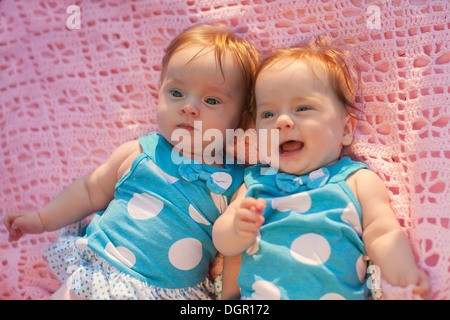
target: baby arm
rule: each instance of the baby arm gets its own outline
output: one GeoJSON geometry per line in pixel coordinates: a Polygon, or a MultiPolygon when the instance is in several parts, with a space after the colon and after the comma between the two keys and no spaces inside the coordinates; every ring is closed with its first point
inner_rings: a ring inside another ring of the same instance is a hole
{"type": "Polygon", "coordinates": [[[223,262],[222,291],[222,295],[221,300],[238,300],[240,297],[240,289],[237,283],[238,278],[240,270],[242,255],[238,255],[230,257],[225,256],[223,262]]]}
{"type": "Polygon", "coordinates": [[[138,141],[133,141],[124,144],[117,149],[106,162],[93,172],[77,180],[72,183],[51,201],[38,211],[10,212],[5,218],[4,222],[6,227],[9,232],[9,240],[13,241],[17,240],[26,233],[39,234],[45,231],[53,231],[70,224],[81,220],[90,214],[100,210],[105,209],[114,196],[114,188],[121,170],[124,170],[124,164],[128,164],[133,157],[137,156],[140,152],[140,147],[138,141]]]}
{"type": "Polygon", "coordinates": [[[430,289],[430,285],[427,275],[421,270],[417,268],[408,238],[401,228],[389,204],[389,197],[383,182],[374,172],[367,170],[360,170],[354,176],[354,180],[357,197],[361,205],[362,212],[363,232],[362,236],[368,256],[370,257],[374,264],[380,267],[381,275],[391,284],[405,287],[409,285],[414,285],[413,291],[425,298],[429,295],[430,289]]]}
{"type": "Polygon", "coordinates": [[[265,201],[262,199],[257,199],[249,197],[245,198],[246,186],[242,185],[237,192],[236,199],[230,205],[223,215],[218,218],[213,227],[213,240],[216,247],[224,256],[235,256],[240,254],[253,244],[256,238],[258,232],[264,220],[262,213],[265,207],[265,201]]]}

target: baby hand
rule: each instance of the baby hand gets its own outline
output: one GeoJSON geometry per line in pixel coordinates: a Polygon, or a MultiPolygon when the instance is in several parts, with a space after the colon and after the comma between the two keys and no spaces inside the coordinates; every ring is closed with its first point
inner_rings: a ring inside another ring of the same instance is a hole
{"type": "Polygon", "coordinates": [[[25,211],[21,212],[12,212],[8,213],[4,220],[4,223],[9,233],[9,241],[16,241],[20,239],[24,235],[28,233],[31,234],[39,234],[44,232],[45,228],[42,223],[37,212],[33,211],[25,211]]]}
{"type": "Polygon", "coordinates": [[[266,205],[265,200],[248,197],[244,199],[235,213],[234,227],[235,231],[239,236],[248,237],[255,237],[262,224],[264,220],[262,213],[266,205]]]}
{"type": "Polygon", "coordinates": [[[402,273],[400,277],[400,282],[399,282],[402,287],[405,287],[409,285],[414,285],[413,292],[420,295],[421,297],[425,299],[429,298],[430,290],[430,286],[429,279],[425,272],[417,268],[411,268],[402,273]]]}

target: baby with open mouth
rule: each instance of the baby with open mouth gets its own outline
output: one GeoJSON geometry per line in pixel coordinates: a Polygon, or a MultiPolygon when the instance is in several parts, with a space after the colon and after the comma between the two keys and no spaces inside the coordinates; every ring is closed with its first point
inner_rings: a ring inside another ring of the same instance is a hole
{"type": "Polygon", "coordinates": [[[321,37],[299,47],[277,51],[265,59],[256,74],[255,94],[256,108],[253,113],[257,130],[278,131],[278,140],[268,135],[266,139],[259,139],[258,145],[270,153],[279,153],[277,170],[264,170],[268,165],[262,164],[246,168],[243,185],[237,192],[236,199],[214,225],[213,240],[217,249],[225,256],[236,256],[238,295],[245,299],[367,299],[370,293],[365,277],[369,258],[378,267],[385,280],[396,286],[411,286],[414,293],[427,297],[431,288],[427,275],[417,267],[408,240],[389,205],[389,196],[382,180],[363,163],[342,156],[343,149],[351,144],[356,126],[356,113],[354,75],[359,76],[359,70],[349,51],[341,48],[327,37],[321,37]]]}

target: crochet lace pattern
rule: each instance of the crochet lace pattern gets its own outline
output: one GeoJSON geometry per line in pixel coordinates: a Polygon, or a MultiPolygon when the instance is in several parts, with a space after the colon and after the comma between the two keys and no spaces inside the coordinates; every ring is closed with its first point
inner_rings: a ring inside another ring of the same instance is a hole
{"type": "MultiPolygon", "coordinates": [[[[105,161],[114,149],[123,143],[156,130],[155,114],[162,57],[167,44],[176,34],[192,24],[218,21],[227,23],[234,31],[257,42],[265,54],[277,48],[288,47],[322,33],[337,38],[351,38],[360,49],[351,49],[361,58],[363,94],[359,101],[365,118],[358,126],[351,154],[367,163],[383,180],[388,188],[393,211],[409,237],[419,266],[429,274],[432,286],[432,299],[450,299],[449,191],[450,159],[449,136],[449,11],[450,3],[446,0],[344,0],[340,1],[322,0],[110,0],[49,1],[2,0],[0,7],[0,220],[11,210],[38,209],[75,179],[91,171],[105,161]]],[[[9,243],[6,228],[0,224],[0,299],[46,299],[62,284],[52,274],[41,252],[57,234],[27,235],[15,243],[9,243]]],[[[385,286],[385,296],[391,298],[415,298],[408,290],[385,286]]]]}

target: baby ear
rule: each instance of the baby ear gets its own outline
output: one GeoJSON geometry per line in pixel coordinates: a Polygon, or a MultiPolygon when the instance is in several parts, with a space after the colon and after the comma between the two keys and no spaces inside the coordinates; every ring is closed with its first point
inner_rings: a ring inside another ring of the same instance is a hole
{"type": "Polygon", "coordinates": [[[344,131],[342,141],[342,145],[344,146],[348,146],[353,142],[353,138],[356,127],[356,118],[354,114],[348,114],[346,115],[345,122],[344,131]]]}

